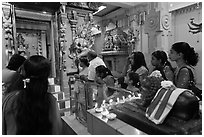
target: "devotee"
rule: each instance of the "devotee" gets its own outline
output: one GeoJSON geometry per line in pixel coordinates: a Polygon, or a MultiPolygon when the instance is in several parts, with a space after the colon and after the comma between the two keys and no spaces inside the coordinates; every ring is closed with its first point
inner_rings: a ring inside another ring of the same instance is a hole
{"type": "MultiPolygon", "coordinates": [[[[100,84],[106,84],[104,85],[114,87],[115,84],[114,83],[115,80],[114,79],[113,75],[112,75],[110,70],[103,65],[99,65],[101,66],[97,66],[96,69],[96,82],[100,84]]],[[[104,96],[107,97],[111,96],[114,92],[114,90],[109,89],[105,91],[104,92],[104,96]]]]}
{"type": "Polygon", "coordinates": [[[22,74],[24,78],[24,88],[21,90],[16,90],[10,93],[4,98],[2,106],[3,110],[2,111],[2,134],[13,135],[36,135],[61,134],[61,120],[57,104],[56,99],[51,93],[48,93],[48,77],[50,73],[50,63],[45,57],[38,55],[33,55],[27,59],[24,63],[22,69],[24,69],[22,74]]]}
{"type": "Polygon", "coordinates": [[[190,75],[189,68],[192,72],[193,70],[193,66],[197,66],[196,65],[198,61],[198,53],[195,52],[193,47],[189,47],[191,46],[187,43],[185,42],[179,42],[174,44],[173,44],[170,51],[169,56],[169,57],[171,61],[175,61],[177,66],[175,71],[175,75],[174,82],[176,86],[177,87],[184,88],[188,89],[190,77],[189,73],[190,75]]]}
{"type": "Polygon", "coordinates": [[[164,51],[158,50],[156,52],[155,50],[152,54],[151,63],[154,67],[153,71],[157,70],[161,72],[159,73],[161,73],[163,78],[165,79],[163,80],[168,80],[173,81],[174,73],[173,74],[173,69],[169,61],[168,60],[167,55],[164,51]]]}
{"type": "Polygon", "coordinates": [[[87,57],[89,61],[89,65],[90,64],[88,68],[88,80],[93,81],[95,80],[96,72],[95,73],[95,68],[100,65],[102,65],[106,66],[104,62],[101,58],[97,56],[96,52],[94,50],[90,50],[87,54],[87,57]]]}
{"type": "Polygon", "coordinates": [[[11,84],[12,83],[17,80],[16,79],[16,78],[18,74],[16,73],[19,68],[24,62],[26,59],[22,56],[18,54],[14,54],[10,59],[8,64],[2,71],[2,83],[5,83],[3,84],[5,92],[7,89],[11,84]]]}
{"type": "MultiPolygon", "coordinates": [[[[187,89],[191,89],[192,87],[192,84],[195,84],[195,76],[194,69],[193,67],[197,65],[198,61],[199,58],[198,53],[195,52],[194,48],[189,45],[188,43],[184,42],[178,42],[173,44],[170,50],[169,57],[172,60],[170,61],[175,61],[177,66],[174,75],[175,73],[174,79],[174,83],[176,87],[181,88],[187,89]]],[[[192,90],[202,101],[202,93],[200,90],[197,94],[193,89],[192,90]]]]}
{"type": "Polygon", "coordinates": [[[138,51],[139,52],[133,52],[130,58],[131,66],[127,72],[132,71],[136,73],[140,76],[140,82],[142,78],[143,80],[148,74],[148,69],[146,63],[145,58],[143,53],[138,51]]]}
{"type": "MultiPolygon", "coordinates": [[[[86,120],[86,116],[85,99],[84,82],[80,80],[76,80],[74,84],[74,90],[76,94],[75,95],[76,102],[75,103],[75,114],[77,119],[79,119],[79,120],[84,122],[86,120]]],[[[79,74],[76,74],[74,75],[76,79],[80,79],[80,77],[86,77],[87,79],[88,75],[88,68],[89,64],[88,59],[84,57],[80,57],[79,60],[79,74]]]]}
{"type": "Polygon", "coordinates": [[[145,58],[143,53],[139,51],[135,52],[133,52],[130,57],[128,57],[127,63],[124,68],[122,73],[114,77],[118,77],[118,81],[119,80],[121,85],[123,85],[123,87],[128,87],[127,86],[127,85],[125,86],[125,83],[120,81],[124,80],[124,78],[121,78],[126,76],[128,72],[133,72],[138,74],[140,79],[140,83],[146,76],[147,78],[148,74],[149,71],[146,64],[145,58]]]}
{"type": "Polygon", "coordinates": [[[127,84],[127,88],[125,89],[132,91],[134,93],[138,93],[139,92],[140,84],[139,75],[136,73],[132,72],[128,72],[127,76],[125,76],[125,81],[123,82],[127,84]]]}

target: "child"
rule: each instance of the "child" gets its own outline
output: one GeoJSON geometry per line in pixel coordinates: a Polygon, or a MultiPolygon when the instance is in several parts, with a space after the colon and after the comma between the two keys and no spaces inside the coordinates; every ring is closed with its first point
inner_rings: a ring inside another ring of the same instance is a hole
{"type": "Polygon", "coordinates": [[[125,89],[132,91],[134,93],[138,93],[139,92],[140,84],[140,79],[138,74],[133,72],[128,72],[127,76],[125,78],[124,83],[128,84],[127,85],[127,88],[125,89]]]}
{"type": "MultiPolygon", "coordinates": [[[[96,76],[95,80],[96,78],[96,83],[101,84],[101,85],[105,84],[105,86],[110,86],[114,87],[115,85],[114,81],[115,82],[113,75],[112,77],[112,75],[110,70],[103,65],[99,65],[101,66],[96,67],[96,76]]],[[[106,88],[107,90],[104,91],[103,95],[103,99],[105,99],[110,96],[114,93],[114,90],[113,90],[106,88]]],[[[98,94],[100,94],[99,92],[98,94]]]]}

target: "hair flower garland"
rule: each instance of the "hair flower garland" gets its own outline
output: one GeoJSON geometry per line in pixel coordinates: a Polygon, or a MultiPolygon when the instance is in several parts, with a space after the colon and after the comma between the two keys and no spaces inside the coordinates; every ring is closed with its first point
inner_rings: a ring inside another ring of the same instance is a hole
{"type": "Polygon", "coordinates": [[[159,72],[161,71],[156,70],[154,71],[149,75],[151,76],[158,77],[162,77],[161,73],[159,72]]]}
{"type": "Polygon", "coordinates": [[[176,86],[170,81],[162,81],[161,84],[162,87],[166,89],[170,89],[175,90],[176,88],[176,86]]]}
{"type": "Polygon", "coordinates": [[[30,79],[28,78],[24,79],[23,80],[24,84],[24,88],[26,88],[26,83],[29,83],[30,81],[30,79]]]}

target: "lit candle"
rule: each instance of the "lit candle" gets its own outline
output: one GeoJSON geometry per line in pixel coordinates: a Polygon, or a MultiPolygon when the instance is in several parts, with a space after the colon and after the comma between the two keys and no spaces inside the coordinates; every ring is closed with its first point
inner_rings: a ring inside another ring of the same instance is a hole
{"type": "Polygon", "coordinates": [[[110,99],[109,102],[110,105],[113,101],[113,99],[110,99]]]}
{"type": "Polygon", "coordinates": [[[139,93],[138,92],[138,97],[141,98],[141,94],[139,93]]]}
{"type": "Polygon", "coordinates": [[[98,103],[96,103],[94,108],[97,108],[98,107],[98,103]]]}
{"type": "Polygon", "coordinates": [[[105,100],[103,100],[102,104],[105,105],[105,100]]]}
{"type": "Polygon", "coordinates": [[[123,101],[125,101],[125,97],[123,95],[122,97],[123,101]]]}
{"type": "Polygon", "coordinates": [[[119,103],[119,98],[117,98],[117,102],[119,103]]]}

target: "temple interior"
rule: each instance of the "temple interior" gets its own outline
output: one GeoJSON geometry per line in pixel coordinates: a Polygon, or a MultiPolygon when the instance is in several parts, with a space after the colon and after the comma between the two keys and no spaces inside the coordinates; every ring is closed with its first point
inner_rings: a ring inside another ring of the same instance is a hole
{"type": "MultiPolygon", "coordinates": [[[[122,73],[128,57],[134,52],[143,52],[149,73],[154,69],[152,62],[152,53],[157,50],[165,51],[169,55],[173,44],[177,42],[186,42],[192,47],[199,56],[198,64],[192,68],[194,68],[197,88],[202,89],[202,2],[2,2],[2,70],[8,65],[9,61],[14,54],[20,54],[27,59],[34,55],[41,55],[47,58],[51,63],[51,73],[49,77],[49,92],[56,98],[63,127],[62,135],[191,135],[193,134],[202,135],[202,100],[198,102],[194,98],[186,100],[185,99],[189,97],[187,93],[178,98],[167,116],[161,124],[155,123],[148,114],[150,104],[154,104],[151,97],[149,104],[141,99],[148,93],[138,92],[138,95],[133,95],[129,91],[120,87],[108,87],[108,90],[115,91],[109,100],[101,100],[99,101],[92,96],[95,91],[99,94],[104,91],[104,87],[92,81],[81,82],[75,78],[75,74],[79,74],[79,66],[76,65],[76,60],[86,54],[86,51],[92,50],[104,61],[105,65],[112,73],[116,80],[119,79],[118,75],[122,73]],[[197,112],[198,116],[189,118],[192,111],[197,112]],[[81,100],[81,106],[78,105],[81,100]],[[76,84],[78,87],[76,92],[76,84]],[[101,107],[97,107],[100,103],[101,107]],[[79,94],[83,92],[83,95],[79,94]]],[[[161,79],[147,79],[143,84],[159,82],[160,86],[161,79]]],[[[174,69],[177,65],[175,61],[169,60],[174,69]]],[[[161,90],[160,87],[157,93],[161,90]]]]}

